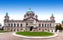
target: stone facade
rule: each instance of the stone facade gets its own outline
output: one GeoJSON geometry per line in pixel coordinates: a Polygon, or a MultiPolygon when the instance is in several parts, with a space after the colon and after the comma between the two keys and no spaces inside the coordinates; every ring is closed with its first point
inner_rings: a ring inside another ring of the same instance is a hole
{"type": "Polygon", "coordinates": [[[37,15],[35,15],[35,13],[30,9],[29,9],[24,16],[24,19],[22,20],[9,20],[9,17],[7,12],[4,20],[4,30],[11,31],[39,31],[37,32],[43,31],[47,31],[51,32],[52,30],[52,33],[55,29],[55,25],[54,27],[55,23],[55,20],[53,14],[52,15],[50,18],[50,20],[39,20],[37,15]]]}

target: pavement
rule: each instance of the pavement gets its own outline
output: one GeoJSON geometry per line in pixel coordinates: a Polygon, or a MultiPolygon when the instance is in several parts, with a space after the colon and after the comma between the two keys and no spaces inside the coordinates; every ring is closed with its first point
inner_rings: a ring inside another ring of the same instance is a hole
{"type": "Polygon", "coordinates": [[[27,38],[15,36],[14,37],[13,32],[7,32],[9,33],[0,34],[0,40],[63,40],[63,31],[62,33],[58,33],[58,36],[51,38],[27,38]]]}

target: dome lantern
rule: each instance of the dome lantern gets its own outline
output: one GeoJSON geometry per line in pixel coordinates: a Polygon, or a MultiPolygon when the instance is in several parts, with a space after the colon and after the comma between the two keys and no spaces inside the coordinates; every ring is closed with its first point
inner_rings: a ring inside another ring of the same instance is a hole
{"type": "Polygon", "coordinates": [[[29,10],[26,12],[26,16],[34,16],[35,14],[31,9],[30,7],[29,10]]]}
{"type": "Polygon", "coordinates": [[[32,12],[31,8],[29,8],[28,12],[32,12]]]}
{"type": "Polygon", "coordinates": [[[62,23],[63,25],[63,21],[62,19],[62,23]]]}

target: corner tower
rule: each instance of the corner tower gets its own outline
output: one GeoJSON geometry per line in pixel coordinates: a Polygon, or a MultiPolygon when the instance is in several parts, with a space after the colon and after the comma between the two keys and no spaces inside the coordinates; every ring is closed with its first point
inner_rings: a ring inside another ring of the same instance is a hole
{"type": "Polygon", "coordinates": [[[4,22],[8,22],[9,20],[8,12],[7,11],[5,17],[4,22]]]}
{"type": "Polygon", "coordinates": [[[55,18],[53,14],[52,14],[50,18],[51,21],[55,21],[55,18]]]}

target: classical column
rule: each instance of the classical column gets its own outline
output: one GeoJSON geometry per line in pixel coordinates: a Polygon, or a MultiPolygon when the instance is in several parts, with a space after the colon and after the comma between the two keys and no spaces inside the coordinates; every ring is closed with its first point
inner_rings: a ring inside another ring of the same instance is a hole
{"type": "Polygon", "coordinates": [[[20,24],[19,22],[19,26],[20,28],[20,24]]]}

